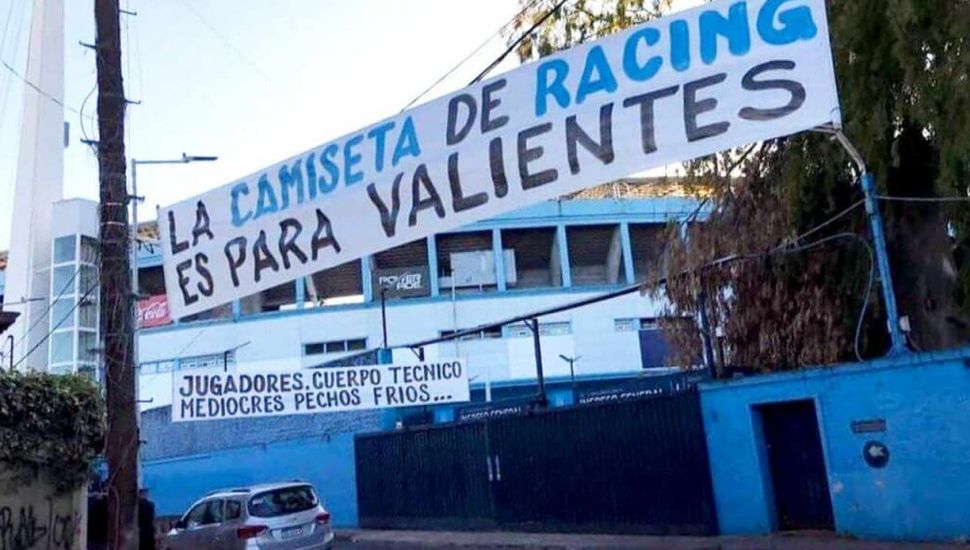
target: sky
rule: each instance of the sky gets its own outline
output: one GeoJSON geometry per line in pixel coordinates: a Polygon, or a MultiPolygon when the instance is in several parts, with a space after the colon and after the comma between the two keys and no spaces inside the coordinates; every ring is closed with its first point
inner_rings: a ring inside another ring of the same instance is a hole
{"type": "MultiPolygon", "coordinates": [[[[129,107],[126,144],[128,158],[147,160],[179,158],[182,153],[219,156],[218,162],[138,167],[139,194],[146,196],[140,219],[154,218],[154,209],[221,185],[394,114],[487,40],[487,45],[421,99],[421,103],[463,87],[505,49],[505,38],[496,32],[519,10],[518,0],[121,0],[121,5],[138,16],[122,16],[125,87],[128,98],[141,103],[129,107]]],[[[71,127],[71,143],[65,151],[65,197],[97,198],[98,175],[96,157],[78,138],[94,135],[96,95],[88,97],[95,84],[94,54],[78,42],[94,43],[93,0],[65,0],[65,116],[71,127]]],[[[24,85],[0,65],[0,251],[8,248],[24,85]]],[[[0,0],[0,58],[24,73],[31,0],[0,0]]],[[[512,54],[493,74],[514,68],[518,62],[512,54]]],[[[677,10],[701,0],[679,0],[677,10]]]]}

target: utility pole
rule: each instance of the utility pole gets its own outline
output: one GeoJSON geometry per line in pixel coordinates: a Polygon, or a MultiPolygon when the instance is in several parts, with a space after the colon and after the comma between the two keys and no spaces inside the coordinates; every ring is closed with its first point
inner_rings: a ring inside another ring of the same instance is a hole
{"type": "Polygon", "coordinates": [[[126,104],[121,66],[119,0],[95,0],[98,102],[97,107],[99,131],[98,155],[100,183],[100,240],[101,330],[104,340],[105,381],[107,401],[107,430],[106,455],[108,466],[108,523],[107,528],[109,547],[118,550],[137,549],[137,465],[139,438],[137,427],[135,372],[133,363],[134,341],[134,296],[131,282],[129,257],[130,247],[127,207],[131,199],[127,194],[124,124],[126,104]]]}

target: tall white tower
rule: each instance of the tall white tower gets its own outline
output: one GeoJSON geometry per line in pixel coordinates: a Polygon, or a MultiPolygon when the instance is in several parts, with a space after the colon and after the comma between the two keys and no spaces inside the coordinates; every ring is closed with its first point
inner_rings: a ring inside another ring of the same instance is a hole
{"type": "Polygon", "coordinates": [[[16,322],[8,331],[15,339],[14,362],[20,362],[20,369],[46,370],[48,354],[44,340],[50,325],[46,320],[50,304],[52,242],[51,223],[53,202],[63,199],[63,184],[64,114],[62,105],[64,94],[64,0],[33,0],[33,7],[26,73],[27,80],[36,85],[43,93],[29,86],[25,86],[23,116],[12,216],[12,227],[4,296],[4,310],[21,312],[16,322]],[[23,356],[36,347],[35,351],[22,361],[23,356]]]}

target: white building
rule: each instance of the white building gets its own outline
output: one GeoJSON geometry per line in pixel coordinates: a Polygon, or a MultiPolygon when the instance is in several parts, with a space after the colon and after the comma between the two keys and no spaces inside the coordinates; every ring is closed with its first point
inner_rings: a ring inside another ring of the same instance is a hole
{"type": "MultiPolygon", "coordinates": [[[[143,312],[151,305],[139,334],[139,359],[142,375],[141,398],[152,400],[148,408],[168,404],[173,371],[224,364],[236,367],[317,365],[384,346],[379,279],[402,282],[386,292],[387,343],[397,358],[413,358],[412,351],[400,346],[593,296],[647,279],[660,258],[667,224],[683,222],[696,211],[696,201],[680,197],[656,197],[657,182],[636,181],[621,187],[610,185],[569,200],[551,201],[345,264],[185,319],[167,319],[160,254],[153,223],[142,225],[139,261],[140,276],[143,312]]],[[[663,313],[661,303],[635,292],[619,298],[540,319],[545,373],[550,377],[569,375],[568,365],[559,355],[582,358],[576,365],[577,375],[611,374],[662,366],[664,348],[654,320],[663,313]]],[[[97,233],[97,207],[88,200],[69,200],[56,203],[50,244],[53,263],[47,288],[56,299],[45,326],[50,335],[43,363],[55,372],[92,371],[98,364],[97,291],[81,298],[96,279],[92,252],[97,233]]],[[[465,338],[424,347],[426,358],[464,356],[475,384],[535,378],[535,361],[531,334],[524,325],[510,325],[465,338]]]]}

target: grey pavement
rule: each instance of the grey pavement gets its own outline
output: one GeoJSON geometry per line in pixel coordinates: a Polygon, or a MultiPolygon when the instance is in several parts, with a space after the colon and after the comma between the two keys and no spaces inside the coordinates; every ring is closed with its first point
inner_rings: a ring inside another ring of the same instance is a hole
{"type": "Polygon", "coordinates": [[[361,531],[340,531],[336,548],[340,550],[357,550],[468,549],[475,550],[500,549],[580,550],[591,549],[690,550],[943,550],[970,549],[970,545],[957,543],[911,543],[864,541],[838,537],[828,533],[805,533],[759,537],[660,537],[609,535],[589,535],[493,532],[390,531],[361,531]]]}

